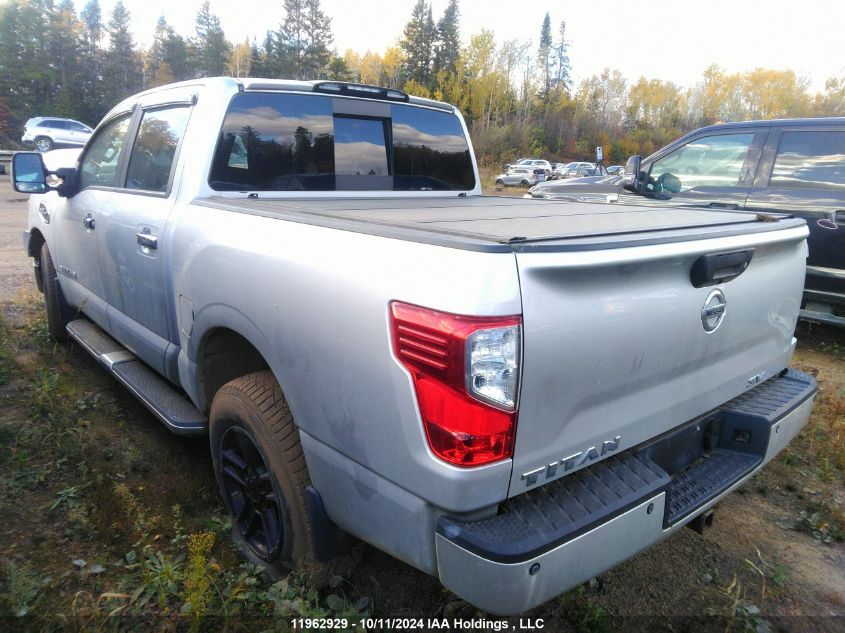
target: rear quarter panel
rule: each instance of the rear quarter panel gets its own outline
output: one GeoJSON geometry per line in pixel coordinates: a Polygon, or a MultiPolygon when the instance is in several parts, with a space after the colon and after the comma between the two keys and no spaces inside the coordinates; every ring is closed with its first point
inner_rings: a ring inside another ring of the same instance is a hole
{"type": "Polygon", "coordinates": [[[393,299],[456,313],[480,315],[519,314],[520,298],[515,260],[513,253],[482,253],[385,238],[192,205],[176,212],[172,229],[175,302],[183,295],[193,305],[194,326],[181,325],[181,348],[188,361],[197,361],[204,336],[216,327],[229,327],[248,339],[263,354],[280,383],[299,428],[310,437],[405,490],[437,506],[459,512],[492,505],[506,497],[511,471],[510,461],[469,470],[452,467],[434,458],[427,447],[409,373],[392,356],[387,305],[393,299]]]}

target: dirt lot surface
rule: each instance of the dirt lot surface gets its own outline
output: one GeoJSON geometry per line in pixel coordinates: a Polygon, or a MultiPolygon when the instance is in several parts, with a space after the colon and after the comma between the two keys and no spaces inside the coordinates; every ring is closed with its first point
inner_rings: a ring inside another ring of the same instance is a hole
{"type": "Polygon", "coordinates": [[[0,296],[4,300],[11,299],[16,292],[32,281],[26,274],[32,270],[31,262],[24,254],[22,249],[21,232],[25,228],[26,220],[26,196],[15,192],[9,182],[9,176],[0,175],[0,296]]]}
{"type": "MultiPolygon", "coordinates": [[[[364,613],[375,616],[489,618],[444,590],[437,581],[372,548],[360,547],[358,564],[350,574],[319,594],[293,581],[274,584],[244,567],[230,545],[205,442],[174,437],[76,346],[56,346],[47,340],[29,263],[21,251],[20,233],[25,224],[25,204],[4,179],[0,185],[0,290],[6,322],[0,334],[0,508],[0,630],[50,630],[60,626],[75,630],[181,630],[188,625],[178,616],[204,606],[206,613],[223,617],[229,630],[287,629],[292,616],[304,613],[364,613]],[[196,602],[197,586],[216,593],[210,602],[196,602]],[[202,550],[198,534],[210,533],[215,546],[202,550]],[[107,612],[120,619],[106,627],[107,612]]],[[[586,585],[523,616],[543,620],[545,631],[845,631],[845,489],[845,333],[801,324],[795,365],[816,375],[821,389],[810,425],[781,456],[718,507],[714,527],[702,536],[685,529],[586,585]]],[[[199,629],[220,630],[224,625],[210,619],[199,629]]]]}

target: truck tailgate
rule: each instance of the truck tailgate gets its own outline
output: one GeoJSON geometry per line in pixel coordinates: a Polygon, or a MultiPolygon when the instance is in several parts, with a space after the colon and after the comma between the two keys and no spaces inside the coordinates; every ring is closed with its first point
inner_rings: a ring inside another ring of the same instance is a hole
{"type": "Polygon", "coordinates": [[[798,317],[805,272],[807,227],[786,219],[779,230],[767,222],[757,222],[762,231],[731,235],[701,230],[696,238],[611,241],[602,246],[599,239],[579,244],[577,240],[528,244],[515,249],[523,300],[524,352],[513,472],[508,496],[514,496],[648,440],[712,409],[781,371],[789,362],[794,347],[793,332],[798,317]],[[753,251],[749,266],[731,281],[695,287],[690,272],[703,255],[753,251]],[[724,301],[724,314],[703,311],[715,288],[724,296],[708,303],[709,308],[724,301]]]}

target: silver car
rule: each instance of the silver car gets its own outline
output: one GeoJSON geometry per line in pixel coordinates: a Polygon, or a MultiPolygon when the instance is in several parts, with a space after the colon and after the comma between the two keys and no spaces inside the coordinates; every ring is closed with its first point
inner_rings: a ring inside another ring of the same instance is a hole
{"type": "Polygon", "coordinates": [[[61,118],[36,117],[28,120],[25,125],[24,132],[21,140],[24,145],[33,146],[37,151],[44,152],[49,151],[57,146],[75,146],[80,147],[86,144],[93,132],[90,127],[76,120],[61,118]]]}
{"type": "Polygon", "coordinates": [[[535,185],[540,182],[544,181],[543,170],[539,168],[535,169],[530,167],[512,167],[505,173],[500,174],[496,176],[495,183],[498,186],[515,186],[530,187],[535,185]]]}
{"type": "Polygon", "coordinates": [[[560,178],[572,178],[592,175],[596,167],[595,163],[585,162],[570,162],[554,172],[560,178]]]}

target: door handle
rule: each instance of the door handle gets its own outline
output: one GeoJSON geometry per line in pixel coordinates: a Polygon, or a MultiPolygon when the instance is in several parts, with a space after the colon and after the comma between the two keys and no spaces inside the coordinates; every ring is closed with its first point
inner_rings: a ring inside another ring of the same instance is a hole
{"type": "Polygon", "coordinates": [[[707,205],[710,209],[716,209],[738,210],[739,206],[735,203],[730,203],[712,202],[707,205]]]}
{"type": "Polygon", "coordinates": [[[143,247],[149,249],[157,249],[158,237],[150,234],[148,229],[145,229],[144,232],[141,232],[136,235],[138,244],[143,247]]]}
{"type": "Polygon", "coordinates": [[[93,231],[95,228],[95,220],[93,216],[89,213],[87,216],[82,219],[82,223],[84,227],[87,231],[93,231]]]}

